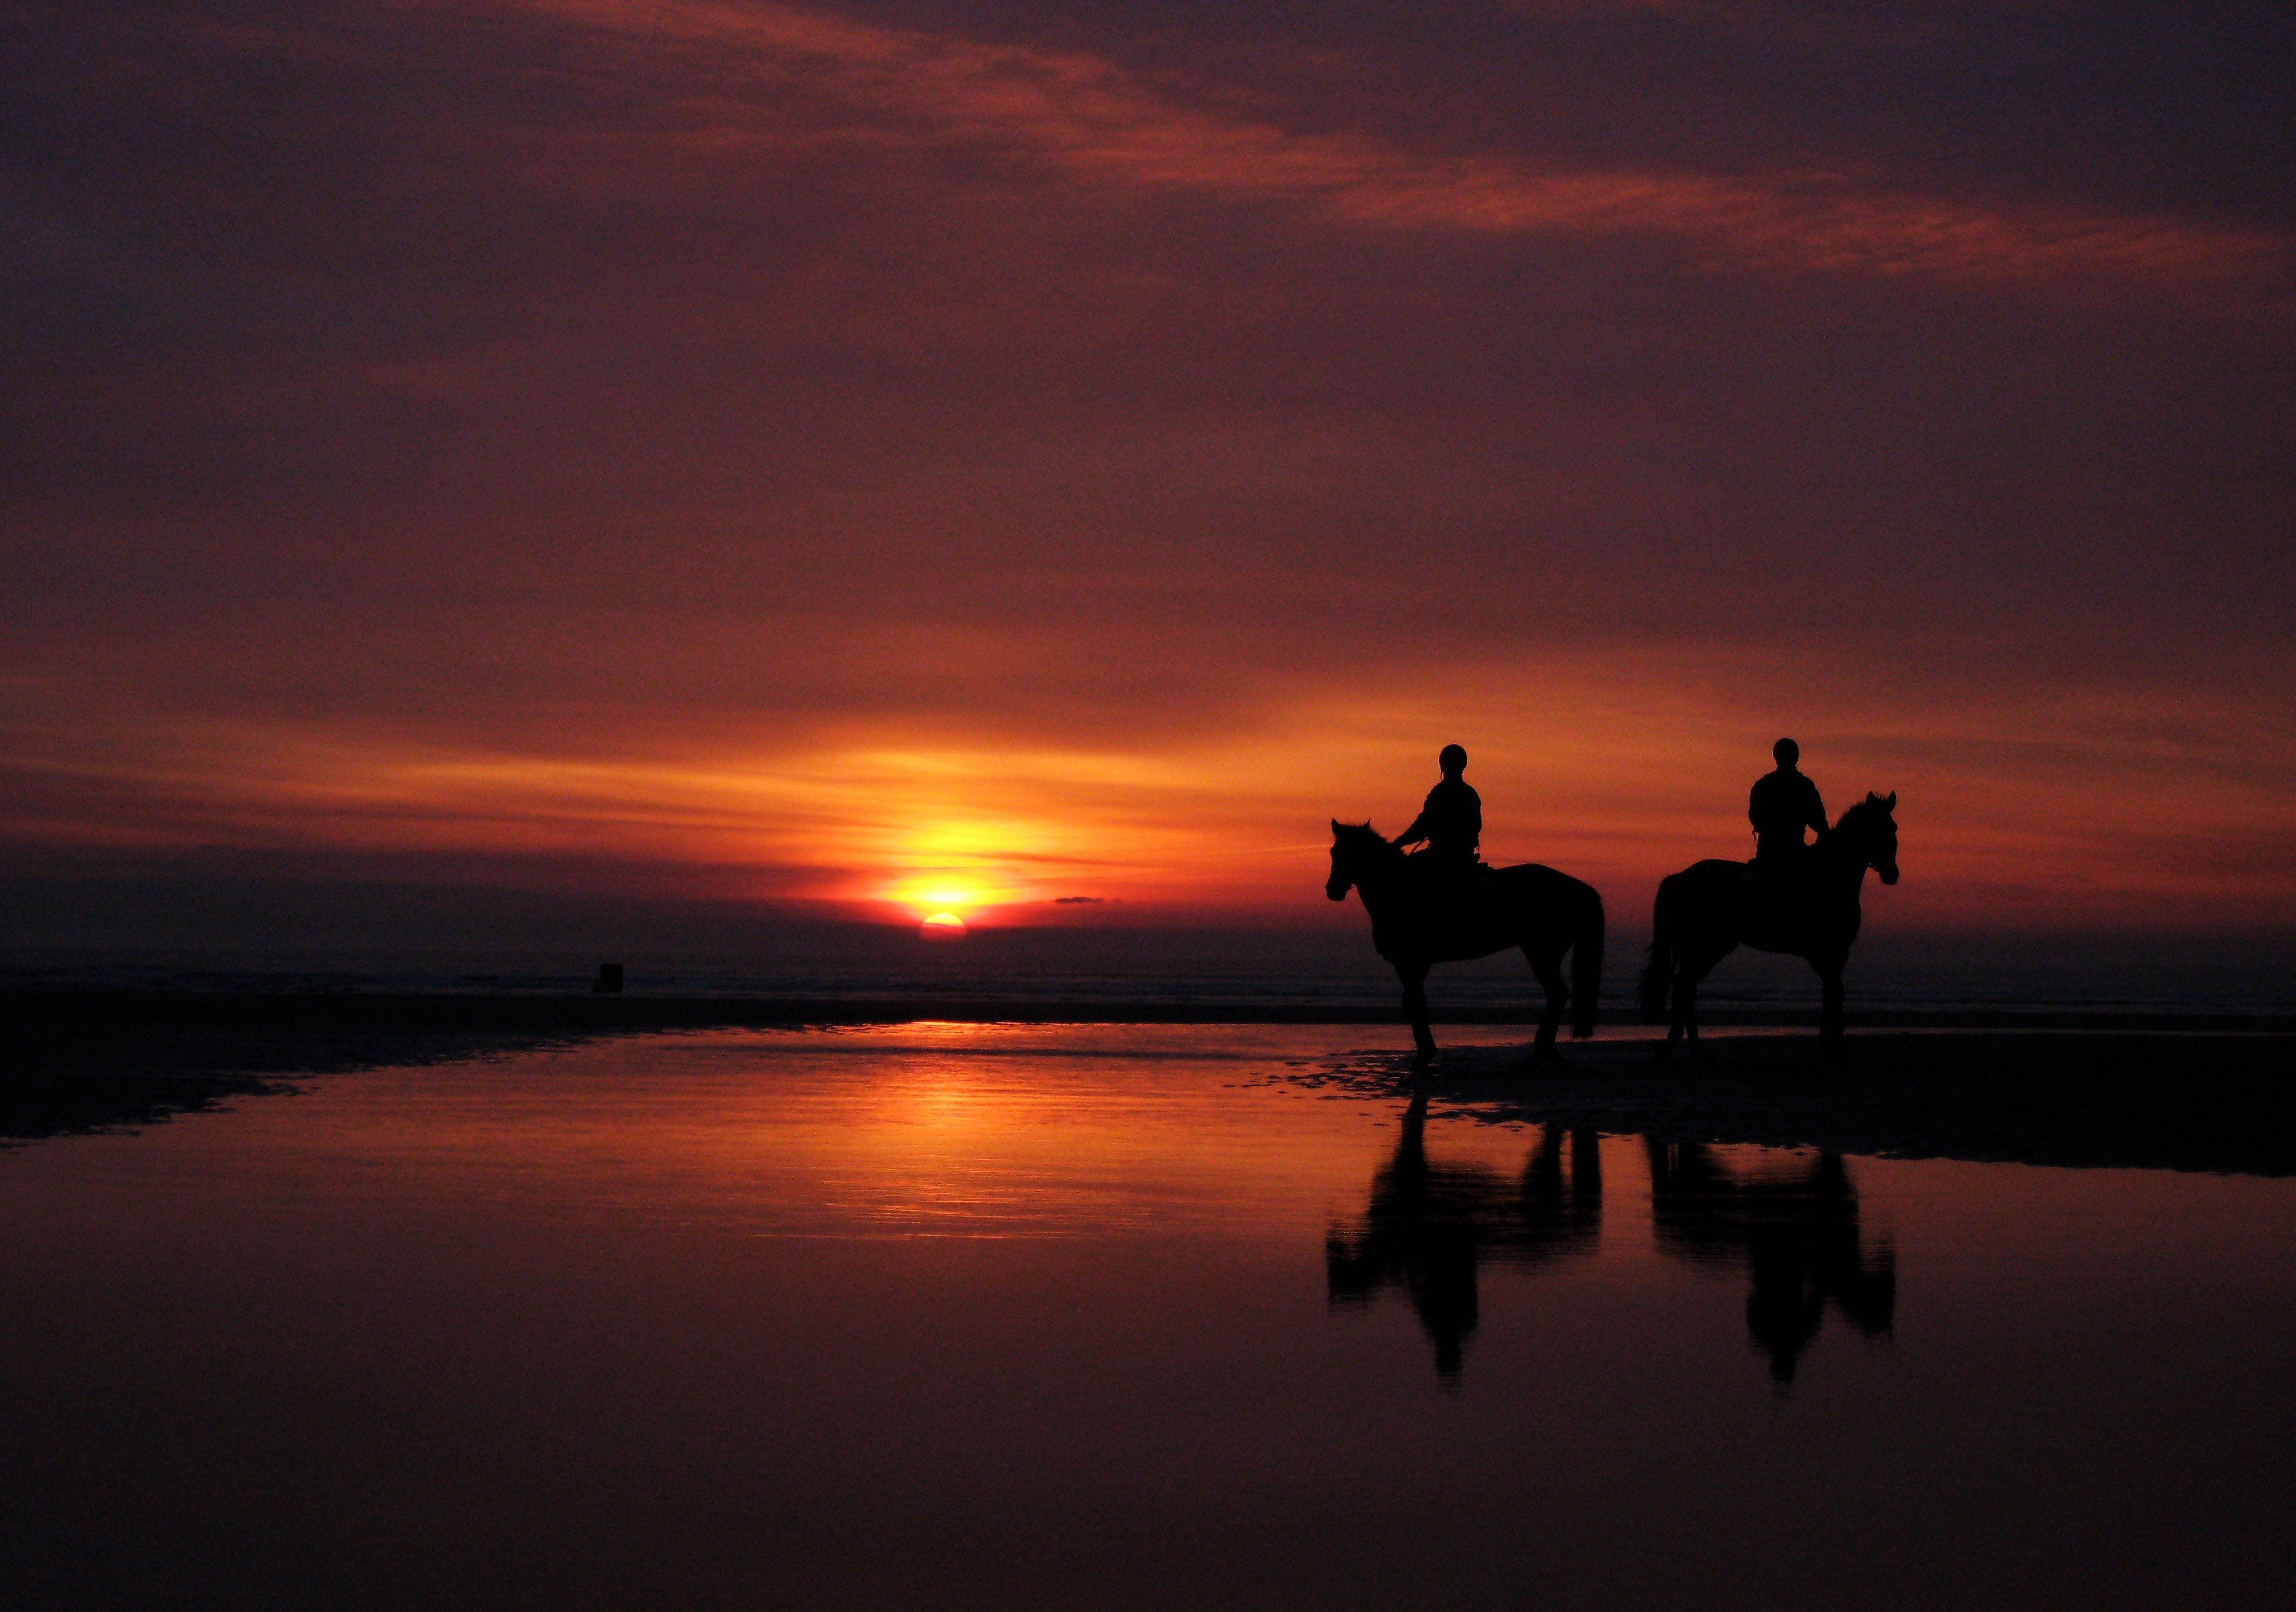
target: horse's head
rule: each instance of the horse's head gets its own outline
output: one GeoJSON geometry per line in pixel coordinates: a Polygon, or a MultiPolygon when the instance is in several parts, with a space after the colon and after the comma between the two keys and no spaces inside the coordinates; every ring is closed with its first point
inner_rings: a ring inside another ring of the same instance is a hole
{"type": "Polygon", "coordinates": [[[1893,814],[1898,795],[1893,791],[1886,797],[1869,792],[1864,800],[1844,812],[1833,834],[1866,865],[1874,869],[1884,885],[1895,885],[1900,877],[1898,863],[1898,833],[1893,814]]]}
{"type": "Polygon", "coordinates": [[[1332,820],[1333,840],[1331,851],[1331,871],[1326,886],[1327,897],[1333,902],[1343,901],[1352,887],[1361,880],[1371,848],[1390,849],[1384,839],[1371,829],[1369,824],[1349,825],[1332,820]]]}

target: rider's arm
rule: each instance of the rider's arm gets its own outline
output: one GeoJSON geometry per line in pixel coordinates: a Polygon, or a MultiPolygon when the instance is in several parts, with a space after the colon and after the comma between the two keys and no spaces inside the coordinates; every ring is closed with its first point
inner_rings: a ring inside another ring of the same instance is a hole
{"type": "Polygon", "coordinates": [[[1818,790],[1813,783],[1807,792],[1808,826],[1821,838],[1829,831],[1829,822],[1818,790]]]}
{"type": "Polygon", "coordinates": [[[1425,839],[1429,837],[1426,826],[1426,814],[1423,810],[1403,832],[1390,842],[1396,847],[1402,847],[1425,839]]]}

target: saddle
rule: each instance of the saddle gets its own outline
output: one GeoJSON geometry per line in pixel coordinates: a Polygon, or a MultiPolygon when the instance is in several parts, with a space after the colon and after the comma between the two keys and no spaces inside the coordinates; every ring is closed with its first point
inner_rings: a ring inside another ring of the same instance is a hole
{"type": "Polygon", "coordinates": [[[1406,856],[1405,864],[1430,915],[1447,913],[1453,921],[1463,920],[1478,909],[1485,896],[1492,890],[1492,881],[1496,871],[1479,857],[1463,861],[1423,852],[1406,856]]]}
{"type": "Polygon", "coordinates": [[[1815,859],[1806,851],[1789,857],[1756,858],[1745,863],[1746,929],[1773,935],[1790,933],[1801,929],[1808,921],[1815,896],[1815,859]]]}
{"type": "Polygon", "coordinates": [[[1405,867],[1423,882],[1431,883],[1455,881],[1464,885],[1496,871],[1477,855],[1463,859],[1423,849],[1405,855],[1405,867]]]}

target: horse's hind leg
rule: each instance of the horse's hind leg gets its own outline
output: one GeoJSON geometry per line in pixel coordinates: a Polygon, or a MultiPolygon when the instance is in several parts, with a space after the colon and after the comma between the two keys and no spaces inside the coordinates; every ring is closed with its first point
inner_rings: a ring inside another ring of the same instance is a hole
{"type": "Polygon", "coordinates": [[[1414,970],[1398,967],[1398,972],[1402,984],[1405,1008],[1412,1027],[1415,1049],[1414,1062],[1421,1068],[1431,1063],[1438,1051],[1431,1032],[1423,986],[1428,970],[1423,967],[1414,970]]]}
{"type": "Polygon", "coordinates": [[[1686,965],[1677,959],[1668,978],[1668,1034],[1656,1051],[1656,1056],[1662,1060],[1668,1058],[1684,1039],[1686,1032],[1685,1013],[1686,965]]]}
{"type": "Polygon", "coordinates": [[[1543,956],[1525,946],[1525,956],[1546,995],[1546,1005],[1535,1040],[1533,1056],[1536,1061],[1561,1061],[1561,1055],[1555,1051],[1556,1035],[1564,1016],[1569,990],[1557,956],[1543,956]]]}
{"type": "Polygon", "coordinates": [[[1679,965],[1674,986],[1675,1027],[1669,1036],[1670,1042],[1677,1033],[1685,1039],[1693,1054],[1702,1056],[1696,1018],[1696,994],[1698,986],[1720,959],[1702,953],[1694,959],[1685,953],[1679,965]]]}

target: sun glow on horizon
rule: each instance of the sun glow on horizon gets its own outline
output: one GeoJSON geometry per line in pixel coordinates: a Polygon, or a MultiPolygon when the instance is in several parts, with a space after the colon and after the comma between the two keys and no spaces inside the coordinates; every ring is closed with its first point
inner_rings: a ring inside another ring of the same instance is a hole
{"type": "Polygon", "coordinates": [[[907,910],[921,921],[945,915],[964,922],[986,907],[1008,904],[1017,894],[1006,889],[993,889],[944,875],[939,877],[914,878],[899,882],[886,893],[885,900],[907,910]]]}
{"type": "MultiPolygon", "coordinates": [[[[1249,731],[1210,725],[1176,739],[1108,737],[1106,751],[980,739],[896,753],[871,736],[834,734],[762,754],[731,745],[663,754],[643,734],[603,734],[596,754],[537,752],[300,726],[173,727],[116,763],[56,771],[29,808],[0,813],[0,826],[42,843],[231,844],[357,858],[486,855],[655,883],[666,890],[756,901],[903,929],[944,915],[974,930],[1013,925],[1323,919],[1324,820],[1402,822],[1432,775],[1431,737],[1464,737],[1488,814],[1484,847],[1493,861],[1545,861],[1596,882],[1618,914],[1644,912],[1657,878],[1698,855],[1744,854],[1744,786],[1765,766],[1782,672],[1647,655],[1571,667],[1487,664],[1427,674],[1412,695],[1333,683],[1256,714],[1249,731]]],[[[1893,922],[1911,927],[2083,925],[2280,922],[2289,896],[2285,779],[2296,741],[2274,711],[2249,702],[2081,687],[2068,691],[1925,690],[1920,708],[1885,719],[1871,693],[1800,694],[1793,727],[1835,808],[1870,788],[1904,790],[1908,880],[1890,899],[1893,922]],[[2236,821],[2259,825],[2253,856],[2230,860],[2207,837],[2236,821]]]]}
{"type": "Polygon", "coordinates": [[[968,926],[984,911],[1030,903],[1043,897],[1022,871],[1029,860],[1063,839],[1062,828],[1004,814],[922,822],[898,834],[880,852],[894,877],[877,897],[904,910],[922,921],[943,915],[968,926]]]}

